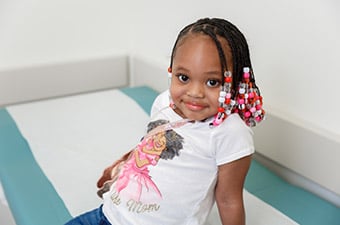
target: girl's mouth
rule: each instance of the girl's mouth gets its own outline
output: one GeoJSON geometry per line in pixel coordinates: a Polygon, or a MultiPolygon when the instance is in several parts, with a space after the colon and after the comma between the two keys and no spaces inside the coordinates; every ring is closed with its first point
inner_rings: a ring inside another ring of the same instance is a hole
{"type": "Polygon", "coordinates": [[[185,105],[189,110],[194,111],[199,111],[203,109],[204,107],[203,105],[191,102],[186,102],[185,105]]]}

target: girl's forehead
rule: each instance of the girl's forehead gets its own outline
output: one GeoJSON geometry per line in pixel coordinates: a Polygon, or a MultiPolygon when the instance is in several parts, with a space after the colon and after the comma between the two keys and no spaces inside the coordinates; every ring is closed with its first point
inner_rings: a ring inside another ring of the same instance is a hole
{"type": "Polygon", "coordinates": [[[174,56],[174,61],[176,61],[180,59],[195,58],[211,57],[216,58],[218,57],[218,51],[214,42],[210,37],[201,35],[199,36],[195,35],[197,36],[192,36],[185,38],[185,40],[178,45],[174,56]]]}
{"type": "Polygon", "coordinates": [[[176,47],[177,49],[183,45],[183,44],[187,44],[189,42],[193,42],[197,40],[208,40],[212,42],[213,42],[212,38],[207,35],[203,33],[190,33],[188,34],[187,34],[180,39],[176,47]]]}
{"type": "MultiPolygon", "coordinates": [[[[205,45],[206,52],[201,55],[208,57],[212,57],[216,59],[220,58],[217,46],[215,42],[209,35],[201,33],[190,33],[182,38],[177,44],[173,60],[174,60],[174,63],[184,56],[193,57],[192,53],[193,54],[198,53],[197,48],[198,49],[205,45]]],[[[228,70],[232,71],[232,53],[228,43],[226,39],[219,36],[217,38],[221,46],[227,62],[228,70]]]]}

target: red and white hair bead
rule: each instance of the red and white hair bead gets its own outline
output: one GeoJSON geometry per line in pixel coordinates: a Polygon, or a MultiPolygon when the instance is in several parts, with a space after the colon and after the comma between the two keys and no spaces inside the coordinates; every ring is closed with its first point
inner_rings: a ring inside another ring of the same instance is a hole
{"type": "Polygon", "coordinates": [[[223,122],[233,111],[234,105],[235,107],[235,102],[232,98],[232,93],[231,95],[232,87],[232,74],[229,70],[224,73],[224,83],[221,87],[221,89],[218,101],[219,101],[219,106],[217,114],[215,116],[213,121],[211,125],[213,126],[217,126],[223,122]]]}
{"type": "Polygon", "coordinates": [[[243,78],[239,85],[238,90],[237,99],[238,106],[236,110],[244,121],[245,121],[248,126],[256,126],[256,124],[264,119],[265,112],[262,108],[263,103],[262,102],[262,97],[258,89],[253,82],[250,81],[250,70],[247,66],[243,70],[243,78]]]}
{"type": "Polygon", "coordinates": [[[219,101],[219,106],[218,111],[214,118],[213,122],[210,124],[213,126],[217,126],[223,122],[230,114],[234,113],[238,113],[248,126],[255,126],[256,124],[264,119],[265,112],[262,108],[262,95],[261,97],[258,89],[250,80],[251,75],[248,67],[243,68],[243,75],[242,80],[239,84],[238,88],[237,93],[236,92],[233,100],[232,95],[232,75],[230,71],[226,71],[224,74],[224,84],[222,85],[218,101],[219,101]]]}

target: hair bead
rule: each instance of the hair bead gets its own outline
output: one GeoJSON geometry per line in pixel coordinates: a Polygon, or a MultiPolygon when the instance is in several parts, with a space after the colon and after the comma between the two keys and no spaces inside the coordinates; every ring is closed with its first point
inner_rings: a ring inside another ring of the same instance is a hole
{"type": "Polygon", "coordinates": [[[263,109],[262,111],[262,97],[260,96],[258,88],[256,86],[251,80],[250,82],[251,76],[250,67],[245,67],[243,70],[243,80],[240,82],[239,87],[239,95],[237,96],[238,102],[238,107],[239,111],[238,112],[241,117],[246,123],[247,125],[251,126],[255,126],[256,124],[264,119],[264,115],[265,113],[263,109]]]}
{"type": "Polygon", "coordinates": [[[172,68],[170,67],[168,67],[168,77],[171,78],[172,76],[172,68]]]}
{"type": "Polygon", "coordinates": [[[263,120],[265,112],[262,108],[262,99],[257,88],[250,79],[251,79],[251,73],[249,67],[244,67],[243,72],[242,81],[238,84],[238,88],[235,96],[232,99],[232,90],[231,86],[232,80],[232,76],[231,72],[227,71],[224,73],[225,81],[221,88],[220,94],[218,100],[220,104],[218,111],[212,123],[213,126],[216,126],[222,123],[230,114],[234,113],[238,113],[248,126],[255,126],[259,122],[263,120]]]}

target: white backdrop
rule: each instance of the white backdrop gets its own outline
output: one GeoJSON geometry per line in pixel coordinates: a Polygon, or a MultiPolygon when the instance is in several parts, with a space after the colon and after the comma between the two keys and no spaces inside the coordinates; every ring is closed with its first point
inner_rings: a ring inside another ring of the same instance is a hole
{"type": "Polygon", "coordinates": [[[166,66],[176,35],[183,26],[201,17],[223,17],[235,23],[244,33],[249,41],[255,73],[265,99],[266,108],[272,113],[304,125],[322,134],[340,140],[340,125],[338,97],[338,87],[340,80],[337,61],[340,57],[340,16],[336,12],[340,10],[339,2],[335,0],[303,0],[299,1],[287,0],[276,1],[262,0],[255,1],[247,0],[234,1],[224,0],[201,1],[195,0],[182,1],[178,0],[166,1],[148,0],[142,1],[92,0],[0,0],[0,70],[8,70],[35,65],[50,64],[75,60],[98,58],[119,54],[139,55],[166,66]]]}

